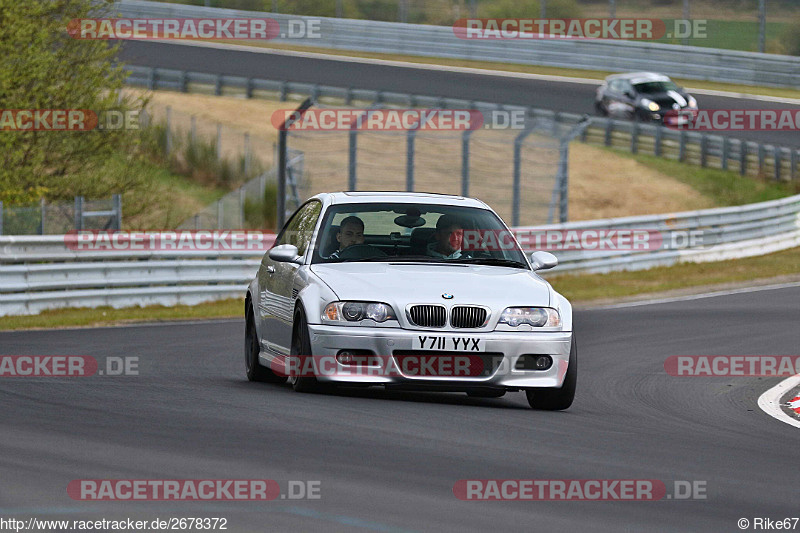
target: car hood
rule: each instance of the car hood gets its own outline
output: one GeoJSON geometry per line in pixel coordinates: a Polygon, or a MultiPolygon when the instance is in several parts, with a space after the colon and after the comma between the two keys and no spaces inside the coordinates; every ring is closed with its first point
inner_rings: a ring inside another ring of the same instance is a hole
{"type": "Polygon", "coordinates": [[[643,94],[642,97],[653,101],[666,110],[673,109],[673,105],[676,104],[681,108],[687,107],[689,98],[688,94],[682,91],[666,91],[662,92],[647,94],[643,94]]]}
{"type": "Polygon", "coordinates": [[[388,263],[341,263],[312,265],[311,270],[334,291],[340,300],[382,301],[401,309],[411,303],[479,304],[494,308],[512,306],[550,306],[549,285],[532,271],[497,266],[388,263]],[[444,299],[443,294],[453,294],[453,299],[444,299]]]}

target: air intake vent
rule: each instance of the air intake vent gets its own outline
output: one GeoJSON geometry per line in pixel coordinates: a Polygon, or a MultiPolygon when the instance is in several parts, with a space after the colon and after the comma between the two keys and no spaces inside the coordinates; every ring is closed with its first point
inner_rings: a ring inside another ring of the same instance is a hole
{"type": "Polygon", "coordinates": [[[444,306],[436,305],[413,305],[409,311],[409,318],[412,323],[418,326],[422,327],[441,328],[445,326],[446,322],[446,310],[444,306]]]}
{"type": "Polygon", "coordinates": [[[457,306],[452,308],[450,321],[453,328],[479,328],[484,325],[487,317],[487,312],[484,308],[472,306],[457,306]]]}

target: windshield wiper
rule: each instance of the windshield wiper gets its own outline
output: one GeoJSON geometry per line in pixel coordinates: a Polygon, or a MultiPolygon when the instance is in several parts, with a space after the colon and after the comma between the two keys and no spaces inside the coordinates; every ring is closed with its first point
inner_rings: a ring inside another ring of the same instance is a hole
{"type": "Polygon", "coordinates": [[[477,264],[483,264],[495,266],[505,266],[528,269],[528,265],[519,261],[509,259],[495,258],[487,258],[478,257],[474,258],[466,258],[451,260],[450,263],[477,264]]]}
{"type": "Polygon", "coordinates": [[[427,262],[425,263],[433,262],[437,263],[440,262],[444,263],[445,262],[438,259],[427,256],[379,256],[375,257],[354,259],[345,259],[341,261],[342,263],[347,262],[427,262]]]}

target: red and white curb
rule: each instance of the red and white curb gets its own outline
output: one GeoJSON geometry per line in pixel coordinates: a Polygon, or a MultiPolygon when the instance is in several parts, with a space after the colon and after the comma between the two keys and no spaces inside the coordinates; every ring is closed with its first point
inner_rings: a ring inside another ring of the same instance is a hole
{"type": "MultiPolygon", "coordinates": [[[[786,379],[774,387],[768,390],[759,397],[758,402],[759,407],[770,416],[790,425],[800,428],[800,418],[796,418],[786,413],[782,408],[780,402],[781,398],[794,388],[800,385],[800,374],[786,379]]],[[[797,394],[788,404],[791,410],[800,415],[800,394],[797,394]]]]}

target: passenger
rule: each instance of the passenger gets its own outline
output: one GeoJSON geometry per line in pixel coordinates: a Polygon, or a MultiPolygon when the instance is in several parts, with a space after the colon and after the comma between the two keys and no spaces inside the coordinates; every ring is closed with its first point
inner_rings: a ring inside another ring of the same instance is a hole
{"type": "Polygon", "coordinates": [[[462,257],[463,225],[458,218],[453,215],[446,214],[439,217],[436,223],[436,230],[434,234],[434,242],[429,243],[426,250],[428,256],[444,259],[458,259],[462,257]]]}
{"type": "Polygon", "coordinates": [[[354,245],[364,244],[364,223],[358,216],[349,216],[340,223],[336,238],[339,245],[338,249],[329,256],[329,259],[340,259],[339,254],[348,247],[354,245]]]}

